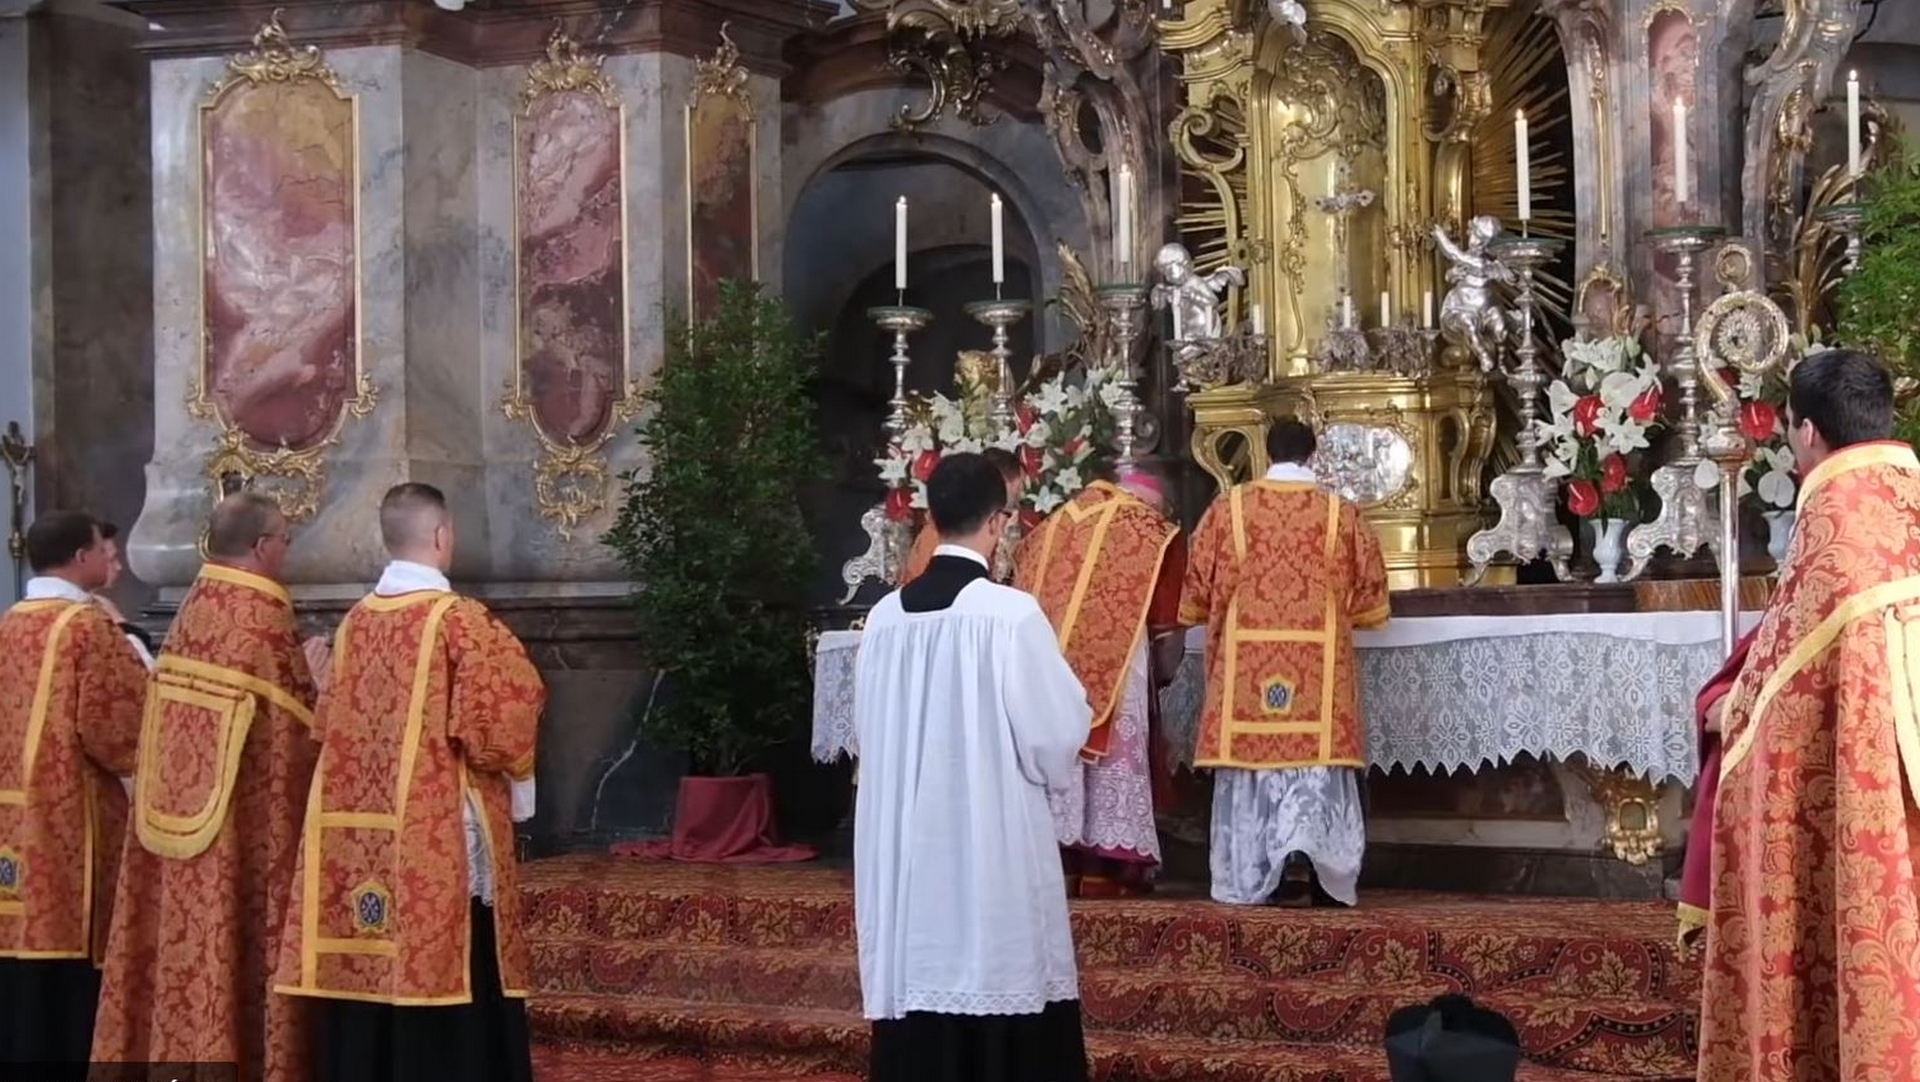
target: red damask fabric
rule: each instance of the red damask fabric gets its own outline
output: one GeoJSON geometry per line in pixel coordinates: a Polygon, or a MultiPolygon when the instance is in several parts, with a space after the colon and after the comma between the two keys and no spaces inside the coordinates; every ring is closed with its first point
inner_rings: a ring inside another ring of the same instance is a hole
{"type": "Polygon", "coordinates": [[[1814,470],[1804,481],[1793,553],[1725,710],[1722,763],[1715,811],[1699,1069],[1699,1082],[1903,1082],[1920,1077],[1920,823],[1914,796],[1920,781],[1920,729],[1914,720],[1916,681],[1920,679],[1920,463],[1905,444],[1873,444],[1847,448],[1814,470]]]}
{"type": "Polygon", "coordinates": [[[1356,506],[1309,484],[1260,480],[1239,486],[1218,498],[1202,518],[1192,541],[1180,622],[1207,625],[1207,690],[1194,765],[1262,769],[1319,765],[1365,766],[1364,729],[1357,702],[1352,630],[1385,624],[1389,614],[1386,572],[1378,540],[1356,506]]]}
{"type": "Polygon", "coordinates": [[[290,598],[278,583],[235,569],[209,564],[186,595],[158,660],[140,740],[141,763],[103,978],[92,1056],[98,1062],[230,1062],[240,1065],[239,1082],[301,1082],[309,1076],[310,1040],[305,1001],[270,994],[275,945],[285,922],[306,799],[319,748],[308,732],[316,691],[303,654],[290,598]]]}
{"type": "Polygon", "coordinates": [[[517,873],[512,838],[510,780],[530,776],[545,688],[519,641],[478,602],[445,592],[423,591],[392,597],[369,596],[353,608],[336,635],[333,677],[316,710],[315,727],[323,748],[307,808],[290,911],[280,945],[275,987],[283,993],[417,1006],[469,1003],[469,875],[464,808],[469,793],[477,798],[492,868],[503,992],[521,998],[528,990],[526,950],[519,931],[517,873]]]}
{"type": "Polygon", "coordinates": [[[133,775],[147,671],[113,619],[95,605],[58,600],[20,602],[0,618],[0,959],[102,959],[128,809],[120,778],[133,775]]]}
{"type": "MultiPolygon", "coordinates": [[[[1090,758],[1104,757],[1112,731],[1110,720],[1118,706],[1135,651],[1147,633],[1156,596],[1162,595],[1161,585],[1179,530],[1171,521],[1139,499],[1108,482],[1095,482],[1053,513],[1023,540],[1015,556],[1014,586],[1034,595],[1052,623],[1067,661],[1085,689],[1093,712],[1091,735],[1082,754],[1090,758]]],[[[1160,624],[1170,622],[1170,615],[1162,615],[1160,624]]]]}
{"type": "Polygon", "coordinates": [[[915,534],[914,541],[908,556],[906,566],[897,585],[902,588],[924,573],[940,543],[937,533],[928,515],[915,534]]]}

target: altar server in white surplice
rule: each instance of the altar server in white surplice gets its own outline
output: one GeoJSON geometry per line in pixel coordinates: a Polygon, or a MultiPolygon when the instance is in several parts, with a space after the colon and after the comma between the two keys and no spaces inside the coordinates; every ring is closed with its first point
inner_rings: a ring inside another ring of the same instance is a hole
{"type": "Polygon", "coordinates": [[[930,514],[942,542],[923,576],[879,602],[869,617],[857,660],[854,709],[861,768],[855,827],[856,909],[864,1011],[873,1024],[871,1082],[1083,1082],[1087,1069],[1063,871],[1047,797],[1073,780],[1092,717],[1086,694],[1062,655],[1054,631],[1034,597],[990,581],[988,563],[1013,512],[996,467],[977,454],[950,454],[926,483],[930,514]]]}

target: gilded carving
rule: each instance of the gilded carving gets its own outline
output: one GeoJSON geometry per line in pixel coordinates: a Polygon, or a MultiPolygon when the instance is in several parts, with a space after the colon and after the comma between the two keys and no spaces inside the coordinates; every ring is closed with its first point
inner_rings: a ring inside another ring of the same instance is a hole
{"type": "Polygon", "coordinates": [[[1620,769],[1601,769],[1581,759],[1568,760],[1566,765],[1586,783],[1594,799],[1606,812],[1605,841],[1616,858],[1632,866],[1639,866],[1660,855],[1664,847],[1658,807],[1659,796],[1657,787],[1645,778],[1620,769]]]}
{"type": "Polygon", "coordinates": [[[639,388],[631,376],[628,348],[624,108],[598,57],[586,55],[557,25],[548,39],[545,58],[530,66],[514,124],[516,352],[514,370],[499,408],[508,419],[527,421],[541,449],[533,464],[535,508],[567,539],[577,525],[606,508],[610,475],[603,450],[640,408],[639,388]]]}
{"type": "Polygon", "coordinates": [[[325,482],[324,458],[348,417],[367,417],[378,396],[362,365],[359,323],[357,102],[315,47],[292,44],[276,12],[253,37],[252,48],[233,57],[200,108],[201,193],[200,358],[185,408],[194,418],[214,421],[221,429],[204,469],[216,497],[233,485],[259,482],[278,491],[290,519],[303,519],[317,512],[325,482]]]}
{"type": "Polygon", "coordinates": [[[748,84],[749,74],[741,62],[739,52],[723,23],[720,46],[712,57],[697,61],[692,95],[686,107],[688,313],[695,320],[711,312],[717,304],[719,282],[725,279],[747,281],[759,278],[758,194],[756,181],[757,123],[748,84]]]}

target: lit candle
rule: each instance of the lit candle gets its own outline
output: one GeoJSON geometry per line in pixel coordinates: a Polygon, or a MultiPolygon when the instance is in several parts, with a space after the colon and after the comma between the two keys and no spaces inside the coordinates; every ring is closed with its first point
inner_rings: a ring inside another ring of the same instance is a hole
{"type": "Polygon", "coordinates": [[[1514,123],[1516,170],[1517,215],[1523,223],[1532,217],[1530,173],[1530,144],[1528,123],[1523,109],[1516,109],[1514,123]]]}
{"type": "Polygon", "coordinates": [[[1352,298],[1350,294],[1342,294],[1342,321],[1344,329],[1352,331],[1354,324],[1352,298]]]}
{"type": "Polygon", "coordinates": [[[1391,325],[1390,304],[1390,294],[1384,290],[1380,295],[1380,326],[1385,329],[1391,325]]]}
{"type": "Polygon", "coordinates": [[[1004,234],[1002,201],[995,192],[991,197],[992,278],[994,285],[1002,285],[1005,279],[1004,264],[1004,234]]]}
{"type": "Polygon", "coordinates": [[[895,286],[897,291],[904,292],[907,287],[907,226],[908,204],[906,197],[900,196],[896,204],[895,225],[896,229],[895,248],[895,286]]]}
{"type": "Polygon", "coordinates": [[[1431,329],[1433,325],[1433,308],[1434,298],[1433,291],[1424,291],[1422,306],[1422,325],[1424,329],[1431,329]]]}
{"type": "Polygon", "coordinates": [[[1847,113],[1848,169],[1850,177],[1858,177],[1862,171],[1860,86],[1857,71],[1850,71],[1847,82],[1847,113]]]}
{"type": "Polygon", "coordinates": [[[1688,158],[1687,111],[1684,101],[1677,99],[1672,103],[1672,129],[1675,204],[1683,206],[1691,201],[1691,179],[1688,158]]]}
{"type": "Polygon", "coordinates": [[[1118,262],[1122,268],[1130,267],[1133,242],[1132,220],[1134,199],[1133,178],[1129,167],[1123,165],[1118,172],[1118,189],[1116,214],[1118,262]]]}
{"type": "Polygon", "coordinates": [[[1257,336],[1264,336],[1265,332],[1262,306],[1256,302],[1251,308],[1251,318],[1253,334],[1257,336]]]}

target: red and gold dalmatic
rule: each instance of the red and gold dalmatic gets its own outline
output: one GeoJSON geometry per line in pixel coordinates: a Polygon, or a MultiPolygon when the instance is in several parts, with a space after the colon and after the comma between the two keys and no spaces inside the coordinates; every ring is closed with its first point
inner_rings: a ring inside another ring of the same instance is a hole
{"type": "Polygon", "coordinates": [[[1352,629],[1379,626],[1389,618],[1387,578],[1378,541],[1356,506],[1304,482],[1259,480],[1233,488],[1209,507],[1193,537],[1180,623],[1207,625],[1207,692],[1194,765],[1259,769],[1312,766],[1365,766],[1364,729],[1357,705],[1352,629]]]}
{"type": "Polygon", "coordinates": [[[270,993],[276,943],[286,920],[305,802],[319,748],[309,733],[316,690],[302,652],[291,599],[278,583],[244,571],[208,563],[181,604],[149,687],[140,738],[137,784],[95,1029],[93,1060],[100,1062],[218,1062],[239,1064],[239,1082],[296,1082],[307,1077],[312,1058],[304,1003],[270,993]]]}
{"type": "Polygon", "coordinates": [[[132,775],[148,672],[112,618],[96,605],[64,600],[28,600],[15,605],[0,621],[0,959],[102,959],[126,822],[127,800],[119,778],[132,775]]]}
{"type": "Polygon", "coordinates": [[[1843,449],[1805,477],[1788,566],[1726,707],[1712,851],[1712,888],[1704,975],[1699,1082],[1903,1082],[1920,1078],[1920,710],[1920,462],[1905,444],[1874,443],[1843,449]]]}
{"type": "Polygon", "coordinates": [[[471,1003],[469,952],[471,940],[469,867],[463,809],[470,793],[479,799],[480,821],[492,862],[500,974],[507,997],[527,996],[529,960],[519,926],[509,780],[531,776],[544,686],[519,641],[478,602],[445,591],[420,591],[390,597],[370,596],[354,606],[335,635],[333,673],[314,720],[323,750],[311,789],[286,932],[280,939],[276,989],[286,994],[418,1006],[471,1003]]]}
{"type": "Polygon", "coordinates": [[[1112,731],[1111,719],[1120,702],[1130,665],[1151,624],[1172,625],[1180,586],[1179,561],[1167,559],[1180,531],[1168,518],[1117,486],[1103,481],[1093,483],[1051,514],[1022,542],[1015,559],[1014,586],[1036,596],[1053,626],[1066,659],[1086,690],[1093,712],[1091,735],[1083,753],[1091,759],[1105,756],[1112,731]],[[1160,619],[1154,620],[1155,598],[1160,598],[1160,619]]]}

